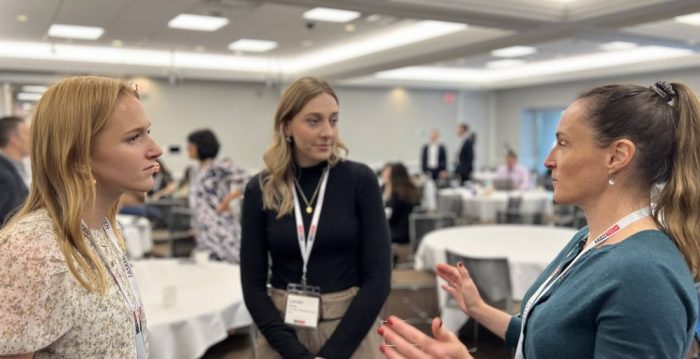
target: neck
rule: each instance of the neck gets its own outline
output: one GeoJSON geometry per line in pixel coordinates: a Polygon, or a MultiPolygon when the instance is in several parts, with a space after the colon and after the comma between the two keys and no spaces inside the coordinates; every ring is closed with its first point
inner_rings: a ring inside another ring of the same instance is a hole
{"type": "Polygon", "coordinates": [[[2,149],[2,154],[6,157],[14,161],[18,162],[22,160],[22,157],[19,151],[15,150],[9,147],[7,148],[2,149]]]}
{"type": "Polygon", "coordinates": [[[620,187],[612,189],[611,187],[603,196],[605,196],[593,204],[587,205],[584,209],[589,228],[589,241],[598,236],[627,215],[639,209],[650,206],[650,195],[649,191],[639,192],[641,191],[627,191],[627,193],[620,187]]]}
{"type": "Polygon", "coordinates": [[[203,159],[198,161],[200,166],[200,168],[207,166],[210,162],[211,164],[212,159],[203,159]]]}
{"type": "Polygon", "coordinates": [[[119,200],[120,194],[109,194],[99,189],[99,184],[98,186],[97,193],[94,204],[91,206],[89,205],[85,207],[82,218],[90,229],[101,229],[102,221],[117,201],[119,200]]]}
{"type": "Polygon", "coordinates": [[[301,159],[297,157],[295,160],[295,164],[300,168],[308,168],[316,166],[323,162],[323,161],[314,160],[306,159],[301,159]]]}

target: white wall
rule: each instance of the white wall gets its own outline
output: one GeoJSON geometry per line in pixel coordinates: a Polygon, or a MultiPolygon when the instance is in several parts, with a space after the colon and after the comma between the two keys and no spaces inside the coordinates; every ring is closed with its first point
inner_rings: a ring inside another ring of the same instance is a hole
{"type": "MultiPolygon", "coordinates": [[[[262,168],[262,155],[271,138],[273,118],[280,90],[267,88],[263,84],[190,81],[172,85],[165,81],[139,79],[146,91],[142,101],[152,121],[153,135],[166,151],[163,158],[175,176],[179,176],[190,161],[186,153],[186,137],[192,130],[208,127],[216,132],[222,143],[221,156],[229,156],[247,169],[258,170],[262,168]],[[167,154],[167,148],[171,145],[181,145],[180,155],[167,154]]],[[[456,92],[455,102],[448,103],[444,97],[446,91],[436,90],[418,90],[336,87],[340,102],[340,135],[350,149],[350,158],[377,167],[388,161],[402,161],[414,169],[418,166],[420,146],[427,141],[429,130],[436,127],[441,133],[441,139],[448,147],[449,162],[453,161],[453,154],[456,150],[455,125],[460,118],[459,112],[463,113],[465,118],[480,134],[485,132],[486,107],[483,93],[456,92]]],[[[486,143],[480,136],[479,151],[484,154],[487,150],[486,143]]]]}
{"type": "Polygon", "coordinates": [[[608,84],[635,84],[643,86],[652,86],[656,81],[683,82],[694,88],[700,94],[700,73],[696,70],[681,70],[633,76],[619,77],[559,84],[554,84],[507,90],[496,91],[495,120],[495,129],[489,151],[492,155],[490,165],[496,165],[502,162],[505,154],[503,143],[508,141],[517,151],[520,147],[520,124],[523,110],[530,108],[537,108],[566,107],[582,93],[593,87],[608,84]]]}

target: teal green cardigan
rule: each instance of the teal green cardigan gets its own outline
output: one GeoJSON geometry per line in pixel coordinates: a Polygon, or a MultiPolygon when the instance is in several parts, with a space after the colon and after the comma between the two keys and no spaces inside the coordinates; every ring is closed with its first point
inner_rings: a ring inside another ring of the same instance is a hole
{"type": "MultiPolygon", "coordinates": [[[[681,253],[673,241],[662,231],[648,230],[637,233],[619,243],[601,246],[586,253],[538,302],[530,314],[525,330],[524,354],[526,358],[546,359],[551,358],[683,358],[690,346],[698,313],[698,300],[692,276],[681,253]]],[[[526,293],[521,308],[558,265],[567,263],[578,253],[588,234],[588,227],[581,229],[538,278],[526,293]]],[[[522,321],[518,314],[510,320],[506,335],[506,343],[513,347],[517,346],[522,321]]]]}

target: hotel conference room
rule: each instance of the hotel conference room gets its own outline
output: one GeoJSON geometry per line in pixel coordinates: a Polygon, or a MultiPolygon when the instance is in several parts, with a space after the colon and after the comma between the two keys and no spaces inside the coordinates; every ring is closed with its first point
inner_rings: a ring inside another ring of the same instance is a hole
{"type": "MultiPolygon", "coordinates": [[[[450,286],[435,268],[442,263],[466,267],[481,297],[494,307],[518,318],[540,277],[587,223],[586,211],[577,203],[556,200],[557,170],[551,163],[565,109],[589,89],[611,84],[630,84],[659,90],[658,82],[681,83],[700,92],[700,0],[55,0],[0,0],[0,117],[15,116],[32,128],[37,106],[54,85],[74,76],[99,76],[125,80],[135,92],[150,123],[150,136],[162,150],[153,177],[153,190],[123,193],[116,219],[146,318],[147,357],[155,359],[264,358],[257,346],[271,330],[246,297],[246,265],[250,265],[250,227],[249,196],[255,186],[265,205],[270,187],[255,174],[270,173],[267,154],[276,143],[296,150],[304,138],[281,132],[274,121],[289,87],[305,75],[329,82],[338,109],[332,127],[347,149],[345,159],[372,175],[367,195],[358,198],[358,218],[369,215],[359,210],[381,204],[384,211],[370,219],[381,225],[374,237],[386,243],[387,295],[376,318],[383,336],[382,321],[393,315],[433,338],[435,317],[464,344],[471,358],[521,358],[521,352],[466,313],[444,286],[450,286]],[[403,187],[412,199],[408,208],[393,206],[394,187],[403,187]],[[218,198],[204,187],[210,180],[231,190],[218,198]],[[213,162],[227,172],[224,178],[204,178],[213,162]],[[202,157],[209,140],[213,133],[217,151],[210,158],[202,157]],[[202,211],[208,201],[217,201],[208,213],[202,211]],[[227,221],[208,222],[225,212],[227,221]],[[210,235],[227,238],[213,244],[210,235]]],[[[321,217],[318,251],[322,249],[324,216],[320,215],[326,182],[332,196],[333,166],[307,190],[300,182],[309,170],[297,162],[289,173],[294,183],[284,192],[321,217]]],[[[30,194],[34,190],[31,149],[20,157],[9,149],[15,132],[4,135],[0,126],[0,156],[15,164],[30,194]]],[[[274,303],[276,280],[278,248],[270,253],[268,290],[274,303]]],[[[11,351],[11,331],[0,331],[0,356],[23,353],[11,351]]],[[[699,358],[700,327],[696,328],[685,358],[699,358]]],[[[375,346],[377,358],[395,349],[386,340],[375,346]]],[[[310,357],[346,357],[326,348],[310,357]]],[[[303,214],[290,203],[287,224],[303,214]]],[[[0,276],[0,294],[6,284],[8,276],[0,276]]],[[[276,350],[283,345],[266,338],[276,350]]],[[[289,236],[295,252],[296,233],[289,236]]]]}

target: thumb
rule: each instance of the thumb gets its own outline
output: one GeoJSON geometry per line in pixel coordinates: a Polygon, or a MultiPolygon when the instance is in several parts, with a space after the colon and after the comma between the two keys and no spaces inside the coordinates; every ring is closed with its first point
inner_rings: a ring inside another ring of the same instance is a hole
{"type": "Polygon", "coordinates": [[[439,341],[443,341],[448,338],[449,338],[451,333],[447,329],[443,327],[443,323],[440,317],[435,317],[432,322],[432,326],[431,327],[434,338],[439,341]]]}

